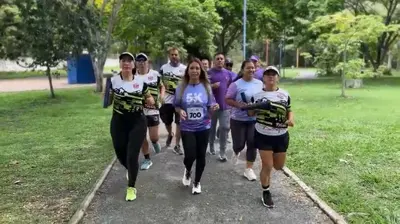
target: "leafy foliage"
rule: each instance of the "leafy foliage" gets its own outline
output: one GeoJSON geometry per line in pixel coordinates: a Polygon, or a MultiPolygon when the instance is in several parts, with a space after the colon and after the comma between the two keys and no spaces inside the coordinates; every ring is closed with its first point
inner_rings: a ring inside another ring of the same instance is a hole
{"type": "Polygon", "coordinates": [[[152,0],[144,1],[126,0],[119,14],[119,22],[115,34],[119,39],[128,43],[128,49],[134,52],[142,51],[150,53],[154,56],[161,56],[168,47],[173,46],[187,50],[189,54],[199,57],[212,54],[214,50],[213,39],[214,35],[220,28],[218,23],[219,17],[215,9],[215,4],[213,0],[207,0],[202,2],[189,0],[164,0],[166,1],[152,0]]]}

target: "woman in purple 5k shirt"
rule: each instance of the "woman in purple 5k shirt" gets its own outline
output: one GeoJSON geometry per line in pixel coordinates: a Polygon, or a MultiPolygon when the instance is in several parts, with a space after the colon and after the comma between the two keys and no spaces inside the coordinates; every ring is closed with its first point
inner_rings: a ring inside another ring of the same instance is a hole
{"type": "Polygon", "coordinates": [[[253,181],[257,178],[252,168],[257,155],[257,151],[254,145],[254,127],[256,119],[254,116],[249,116],[247,111],[241,109],[241,107],[251,102],[251,100],[256,93],[262,91],[263,83],[259,80],[253,77],[255,71],[255,67],[252,61],[247,60],[242,63],[241,70],[243,71],[241,76],[229,86],[226,96],[226,103],[232,107],[231,112],[231,118],[230,123],[234,154],[232,158],[234,164],[236,165],[239,154],[244,148],[246,143],[247,147],[246,157],[247,159],[247,166],[245,170],[244,175],[248,180],[253,181]]]}
{"type": "Polygon", "coordinates": [[[219,109],[219,105],[215,103],[215,100],[211,91],[211,86],[205,71],[200,60],[195,59],[189,63],[181,83],[176,89],[174,101],[175,110],[180,114],[181,121],[180,122],[181,134],[184,151],[184,161],[185,169],[182,181],[184,186],[190,186],[191,180],[191,169],[195,160],[196,162],[196,170],[194,184],[193,182],[192,194],[201,194],[201,188],[200,181],[205,165],[206,161],[205,159],[209,136],[209,131],[211,124],[211,119],[210,112],[214,111],[219,109]]]}

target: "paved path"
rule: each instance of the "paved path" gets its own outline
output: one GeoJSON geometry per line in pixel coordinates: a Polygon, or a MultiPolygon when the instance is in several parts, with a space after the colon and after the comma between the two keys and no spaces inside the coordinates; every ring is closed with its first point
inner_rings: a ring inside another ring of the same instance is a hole
{"type": "MultiPolygon", "coordinates": [[[[126,182],[125,169],[117,162],[100,188],[81,223],[114,223],[170,224],[252,223],[257,224],[271,223],[278,224],[332,223],[330,219],[313,204],[293,181],[280,172],[274,172],[272,180],[273,184],[271,189],[275,203],[277,207],[273,209],[268,209],[262,206],[260,199],[261,189],[258,181],[250,182],[242,176],[245,163],[243,155],[238,165],[234,167],[230,162],[224,163],[218,162],[215,156],[207,155],[207,163],[202,180],[202,195],[191,195],[191,188],[182,187],[181,181],[184,167],[182,161],[184,157],[173,154],[172,149],[168,149],[153,157],[153,165],[149,170],[140,172],[137,180],[138,198],[133,202],[124,202],[126,182]]],[[[160,142],[165,143],[165,135],[160,142]]],[[[260,172],[258,167],[255,172],[260,172]]],[[[256,167],[260,166],[258,161],[256,167]]]]}
{"type": "MultiPolygon", "coordinates": [[[[49,90],[50,88],[48,79],[45,77],[41,78],[34,78],[18,79],[0,80],[0,92],[17,92],[21,91],[40,90],[49,90]]],[[[53,88],[56,89],[72,88],[81,87],[93,86],[96,84],[68,84],[68,80],[65,78],[56,79],[52,78],[53,84],[53,88]]]]}

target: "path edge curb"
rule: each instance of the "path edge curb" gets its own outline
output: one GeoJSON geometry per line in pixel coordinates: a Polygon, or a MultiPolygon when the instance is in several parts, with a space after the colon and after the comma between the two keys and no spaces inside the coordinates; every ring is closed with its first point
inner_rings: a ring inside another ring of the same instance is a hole
{"type": "Polygon", "coordinates": [[[100,176],[94,185],[92,189],[86,196],[74,214],[70,219],[68,223],[69,224],[78,224],[84,216],[85,213],[96,193],[105,180],[114,165],[116,161],[115,155],[110,164],[105,168],[100,176]]]}
{"type": "Polygon", "coordinates": [[[347,223],[343,216],[342,216],[333,209],[316,194],[312,188],[308,186],[293,172],[292,172],[289,168],[285,167],[282,169],[284,174],[295,181],[302,189],[306,194],[327,216],[336,224],[347,224],[347,223]]]}

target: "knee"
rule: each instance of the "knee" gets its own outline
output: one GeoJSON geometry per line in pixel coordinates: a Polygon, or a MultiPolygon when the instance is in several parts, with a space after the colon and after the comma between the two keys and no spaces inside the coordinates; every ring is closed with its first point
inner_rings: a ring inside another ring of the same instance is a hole
{"type": "Polygon", "coordinates": [[[273,166],[275,170],[282,170],[284,166],[284,164],[278,164],[274,163],[273,166]]]}
{"type": "Polygon", "coordinates": [[[157,143],[159,140],[159,136],[157,135],[150,135],[150,139],[152,143],[157,143]]]}
{"type": "Polygon", "coordinates": [[[272,164],[268,162],[262,162],[262,169],[266,171],[271,172],[273,167],[273,164],[272,164]]]}

